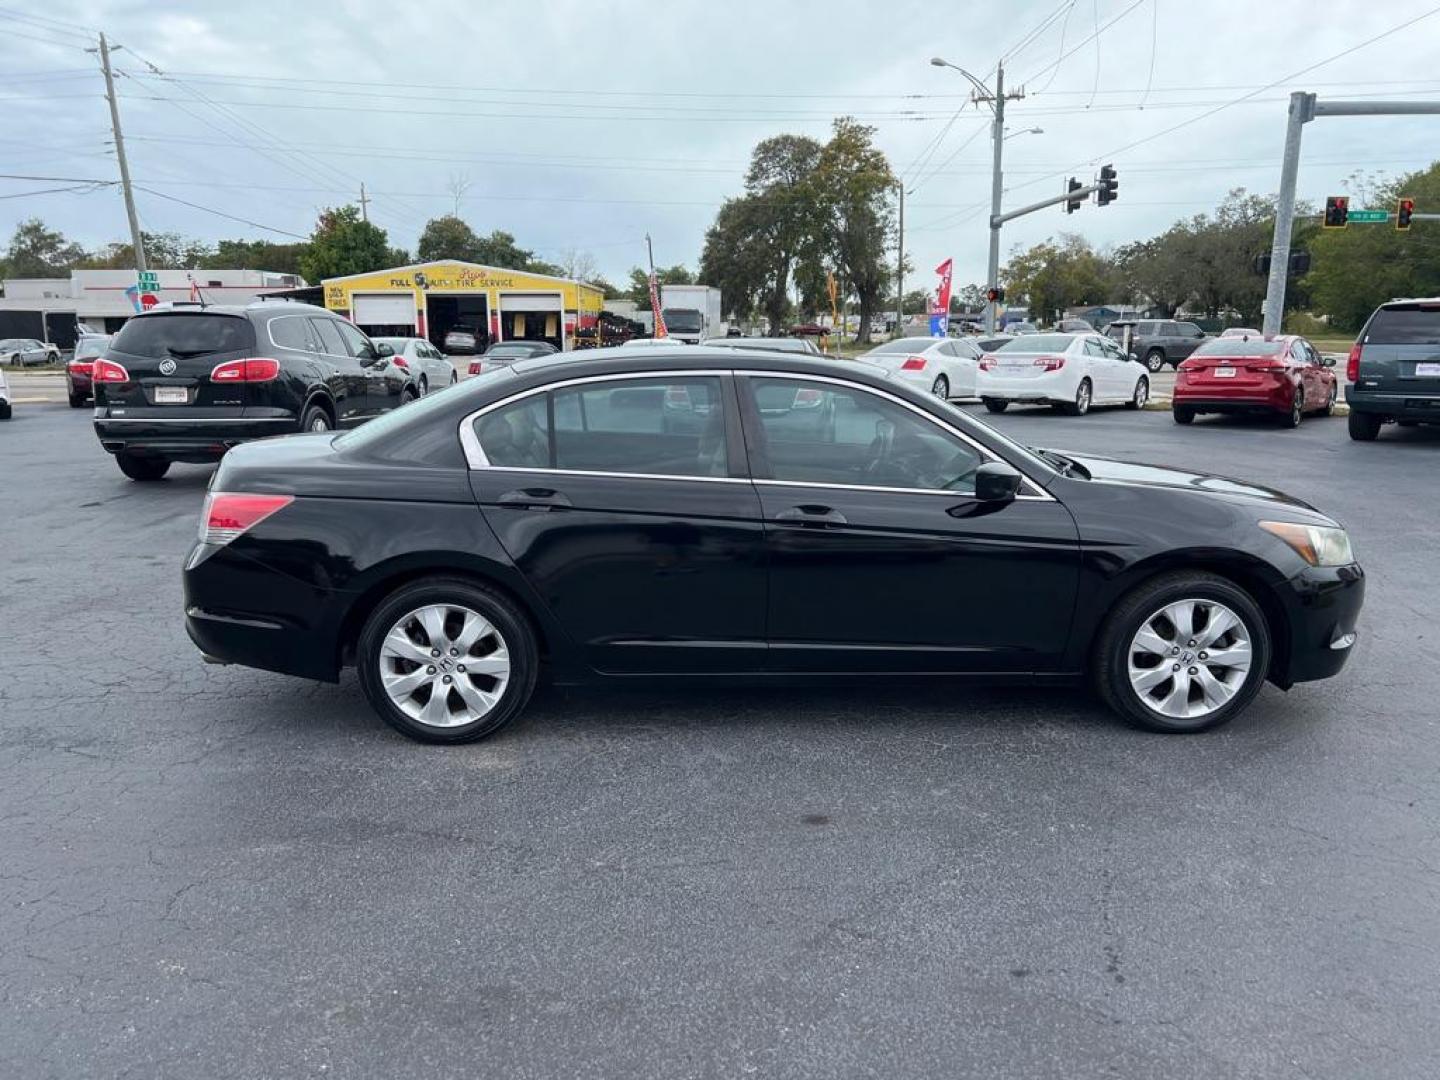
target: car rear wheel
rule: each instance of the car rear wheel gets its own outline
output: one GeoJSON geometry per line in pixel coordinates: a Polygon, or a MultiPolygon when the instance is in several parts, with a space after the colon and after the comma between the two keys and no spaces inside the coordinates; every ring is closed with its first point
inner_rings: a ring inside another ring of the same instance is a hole
{"type": "Polygon", "coordinates": [[[12,406],[8,401],[0,402],[0,420],[7,420],[11,419],[12,413],[12,406]]]}
{"type": "Polygon", "coordinates": [[[116,455],[117,464],[124,475],[133,480],[142,482],[157,481],[167,473],[171,463],[167,459],[150,456],[142,456],[123,452],[116,455]]]}
{"type": "Polygon", "coordinates": [[[1172,414],[1174,420],[1177,424],[1186,425],[1192,424],[1196,417],[1194,410],[1186,407],[1173,407],[1172,414]]]}
{"type": "Polygon", "coordinates": [[[83,408],[87,403],[88,399],[86,395],[70,394],[68,398],[70,407],[75,408],[83,408]]]}
{"type": "Polygon", "coordinates": [[[1338,382],[1331,385],[1327,398],[1326,403],[1321,411],[1321,415],[1328,417],[1333,415],[1335,406],[1338,398],[1338,382]]]}
{"type": "Polygon", "coordinates": [[[387,723],[410,738],[430,743],[458,743],[479,740],[499,730],[521,711],[533,692],[538,668],[538,648],[528,621],[506,598],[477,584],[457,579],[427,579],[401,587],[370,614],[360,635],[356,654],[361,684],[369,702],[387,723]]]}
{"type": "Polygon", "coordinates": [[[942,400],[948,399],[949,395],[949,387],[948,378],[944,375],[940,375],[935,379],[931,389],[932,394],[942,400]]]}
{"type": "Polygon", "coordinates": [[[312,404],[306,408],[302,418],[301,431],[306,432],[329,432],[333,427],[329,414],[320,404],[312,404]]]}
{"type": "Polygon", "coordinates": [[[1162,350],[1153,347],[1144,354],[1144,364],[1151,373],[1155,373],[1160,371],[1164,365],[1165,361],[1165,356],[1162,350]]]}
{"type": "Polygon", "coordinates": [[[983,403],[985,407],[989,412],[997,414],[1004,413],[1008,407],[1009,402],[992,398],[983,398],[983,403]]]}
{"type": "Polygon", "coordinates": [[[1127,408],[1134,410],[1143,409],[1148,400],[1149,388],[1148,378],[1142,377],[1136,383],[1131,400],[1127,402],[1127,408]]]}
{"type": "Polygon", "coordinates": [[[1292,400],[1292,405],[1288,413],[1282,417],[1282,425],[1291,429],[1299,427],[1303,419],[1304,411],[1304,398],[1303,389],[1297,387],[1294,392],[1292,400]]]}
{"type": "Polygon", "coordinates": [[[428,392],[428,380],[426,376],[422,375],[419,381],[419,396],[424,397],[428,392]]]}
{"type": "Polygon", "coordinates": [[[1359,413],[1352,411],[1348,418],[1348,431],[1351,439],[1357,441],[1375,441],[1380,431],[1383,422],[1379,416],[1367,413],[1359,413]]]}
{"type": "Polygon", "coordinates": [[[1082,416],[1088,413],[1092,399],[1092,387],[1089,379],[1082,379],[1076,393],[1074,401],[1064,407],[1064,411],[1073,416],[1082,416]]]}
{"type": "Polygon", "coordinates": [[[1233,719],[1253,700],[1267,676],[1271,650],[1270,630],[1253,599],[1230,581],[1217,575],[1188,571],[1164,575],[1145,583],[1121,600],[1108,617],[1097,642],[1094,674],[1098,691],[1107,704],[1129,722],[1147,730],[1169,733],[1191,733],[1211,729],[1233,719]]]}
{"type": "Polygon", "coordinates": [[[458,374],[452,370],[449,381],[449,385],[453,386],[457,384],[458,380],[458,374]]]}

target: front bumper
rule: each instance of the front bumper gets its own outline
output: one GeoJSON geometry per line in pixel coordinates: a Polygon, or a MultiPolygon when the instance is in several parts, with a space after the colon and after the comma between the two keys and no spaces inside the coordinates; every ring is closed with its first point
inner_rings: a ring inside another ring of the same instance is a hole
{"type": "Polygon", "coordinates": [[[1352,413],[1374,414],[1390,420],[1413,420],[1423,422],[1440,423],[1440,396],[1433,395],[1425,396],[1385,393],[1357,390],[1354,383],[1346,385],[1345,399],[1352,413]]]}
{"type": "Polygon", "coordinates": [[[1286,688],[1295,683],[1324,679],[1336,675],[1348,662],[1357,638],[1357,622],[1364,601],[1365,575],[1358,563],[1342,567],[1312,567],[1293,578],[1279,592],[1288,623],[1288,641],[1277,656],[1272,675],[1273,681],[1286,688]]]}

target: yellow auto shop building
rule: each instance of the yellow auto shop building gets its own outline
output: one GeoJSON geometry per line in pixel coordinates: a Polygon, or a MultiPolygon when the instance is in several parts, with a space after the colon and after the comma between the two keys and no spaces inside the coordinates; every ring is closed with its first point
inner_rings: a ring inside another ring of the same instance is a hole
{"type": "Polygon", "coordinates": [[[585,282],[458,261],[434,261],[369,273],[323,280],[325,307],[349,319],[372,336],[406,336],[424,338],[443,350],[445,335],[456,326],[475,331],[485,346],[504,340],[543,340],[565,351],[574,347],[576,329],[594,327],[603,307],[603,292],[585,282]]]}

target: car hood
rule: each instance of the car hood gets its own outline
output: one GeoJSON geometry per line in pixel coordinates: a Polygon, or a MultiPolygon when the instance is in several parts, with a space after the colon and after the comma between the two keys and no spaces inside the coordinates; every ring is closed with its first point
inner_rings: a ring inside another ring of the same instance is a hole
{"type": "Polygon", "coordinates": [[[1333,524],[1332,520],[1310,504],[1278,490],[1246,481],[1172,467],[1130,462],[1061,450],[1056,450],[1080,465],[1097,481],[1186,490],[1196,493],[1252,501],[1289,508],[1318,524],[1333,524]]]}

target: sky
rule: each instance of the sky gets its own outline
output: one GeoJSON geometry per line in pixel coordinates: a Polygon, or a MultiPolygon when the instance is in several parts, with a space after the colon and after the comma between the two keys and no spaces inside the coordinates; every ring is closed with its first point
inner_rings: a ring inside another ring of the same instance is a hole
{"type": "MultiPolygon", "coordinates": [[[[1088,182],[1103,162],[1119,169],[1119,201],[1105,208],[1046,209],[1005,225],[1001,255],[1068,231],[1104,247],[1153,236],[1178,219],[1209,210],[1232,188],[1275,191],[1289,92],[1305,89],[1333,99],[1440,101],[1440,9],[1422,0],[1209,0],[1013,0],[1006,4],[684,1],[609,4],[548,0],[407,3],[355,0],[315,4],[52,2],[42,5],[0,4],[0,173],[56,179],[0,179],[0,243],[32,216],[89,247],[129,237],[119,188],[78,186],[119,177],[94,44],[100,31],[121,48],[114,56],[121,116],[143,229],[205,238],[305,238],[321,208],[355,201],[365,183],[371,219],[412,252],[426,219],[457,209],[478,233],[502,228],[547,261],[586,251],[612,282],[644,262],[648,232],[659,264],[697,264],[705,232],[723,200],[740,193],[749,152],[760,139],[786,132],[826,139],[834,116],[849,114],[866,121],[907,188],[905,247],[914,266],[906,288],[932,288],[932,267],[953,256],[956,286],[985,279],[990,171],[989,109],[969,102],[970,85],[959,72],[929,64],[937,53],[992,86],[997,61],[1023,98],[1008,102],[1004,205],[1007,210],[1057,194],[1070,174],[1088,182]]],[[[1440,158],[1440,116],[1323,118],[1306,126],[1298,194],[1318,204],[1357,172],[1397,175],[1440,158]]]]}

